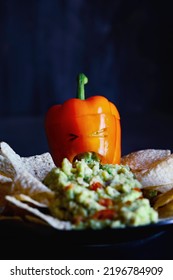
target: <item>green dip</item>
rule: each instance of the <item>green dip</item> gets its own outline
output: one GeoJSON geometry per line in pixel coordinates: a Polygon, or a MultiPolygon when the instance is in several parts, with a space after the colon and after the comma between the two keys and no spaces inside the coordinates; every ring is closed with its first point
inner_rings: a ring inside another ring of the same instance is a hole
{"type": "Polygon", "coordinates": [[[85,228],[100,229],[106,227],[116,228],[119,227],[144,225],[157,222],[158,220],[158,213],[151,207],[148,199],[143,197],[143,195],[140,182],[135,177],[128,166],[122,165],[101,164],[94,154],[90,153],[86,153],[85,158],[77,159],[72,164],[68,159],[64,158],[61,168],[54,168],[46,177],[43,182],[52,190],[56,193],[56,198],[50,206],[50,211],[53,216],[63,220],[67,220],[72,222],[74,228],[85,228]]]}

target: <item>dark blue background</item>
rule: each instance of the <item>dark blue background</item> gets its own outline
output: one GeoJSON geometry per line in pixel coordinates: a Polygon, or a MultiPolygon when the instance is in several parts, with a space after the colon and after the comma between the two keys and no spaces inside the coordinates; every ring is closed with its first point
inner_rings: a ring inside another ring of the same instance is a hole
{"type": "Polygon", "coordinates": [[[171,1],[164,1],[90,0],[0,0],[0,140],[6,141],[16,149],[19,153],[26,154],[40,153],[48,149],[44,131],[44,116],[47,110],[52,104],[61,103],[76,95],[76,75],[80,72],[84,72],[89,77],[89,83],[86,88],[87,96],[99,94],[105,96],[117,105],[120,112],[123,130],[122,139],[123,153],[147,147],[162,148],[173,148],[173,135],[171,127],[173,117],[172,102],[173,83],[172,79],[173,69],[172,65],[173,35],[173,25],[171,1]]]}
{"type": "Polygon", "coordinates": [[[173,36],[172,27],[172,10],[169,4],[172,1],[158,1],[96,0],[53,0],[49,1],[45,0],[0,0],[0,115],[36,115],[43,114],[50,105],[57,102],[61,103],[67,99],[75,95],[76,87],[76,75],[82,71],[89,77],[89,83],[87,88],[88,96],[99,93],[109,98],[118,105],[121,111],[135,111],[140,112],[153,111],[169,111],[171,107],[169,101],[172,94],[172,53],[173,47],[172,42],[173,36]]]}

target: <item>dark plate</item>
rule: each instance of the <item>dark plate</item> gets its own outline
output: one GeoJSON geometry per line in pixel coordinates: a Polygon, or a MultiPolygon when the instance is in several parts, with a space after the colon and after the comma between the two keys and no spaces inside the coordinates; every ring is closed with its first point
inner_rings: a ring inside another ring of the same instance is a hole
{"type": "Polygon", "coordinates": [[[163,219],[157,223],[143,226],[131,227],[112,229],[108,228],[99,230],[94,230],[90,229],[84,230],[58,230],[46,225],[39,224],[14,220],[4,220],[0,221],[0,237],[4,236],[6,238],[26,238],[24,239],[36,238],[39,240],[50,240],[54,242],[61,240],[61,243],[67,244],[90,245],[106,245],[133,242],[148,239],[160,234],[165,231],[169,230],[173,231],[173,219],[163,219]]]}
{"type": "Polygon", "coordinates": [[[158,222],[160,223],[144,226],[134,227],[130,227],[119,229],[108,229],[110,228],[99,230],[70,230],[72,231],[57,230],[49,226],[32,223],[25,223],[21,221],[9,220],[0,221],[0,225],[1,259],[66,259],[131,259],[159,259],[168,258],[172,259],[173,255],[172,241],[173,225],[173,219],[168,219],[158,222]]]}

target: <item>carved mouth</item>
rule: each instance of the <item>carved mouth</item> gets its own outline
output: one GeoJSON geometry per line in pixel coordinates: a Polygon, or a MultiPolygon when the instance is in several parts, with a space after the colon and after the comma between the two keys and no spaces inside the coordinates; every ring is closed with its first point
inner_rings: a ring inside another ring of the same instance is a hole
{"type": "Polygon", "coordinates": [[[102,158],[102,157],[103,156],[98,153],[91,151],[90,152],[86,152],[78,154],[73,158],[73,162],[75,162],[77,160],[85,159],[87,161],[93,160],[101,162],[102,158]]]}

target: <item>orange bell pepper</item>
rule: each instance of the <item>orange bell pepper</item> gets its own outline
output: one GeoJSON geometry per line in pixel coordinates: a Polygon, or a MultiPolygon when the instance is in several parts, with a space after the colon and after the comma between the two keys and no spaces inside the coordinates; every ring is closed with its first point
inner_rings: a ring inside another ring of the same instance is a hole
{"type": "Polygon", "coordinates": [[[79,74],[78,79],[78,85],[77,98],[72,98],[66,101],[61,105],[53,105],[48,111],[45,118],[45,129],[49,147],[53,159],[56,165],[60,167],[63,158],[67,158],[72,162],[75,156],[87,152],[94,152],[98,154],[102,163],[112,163],[110,164],[120,163],[121,149],[121,137],[120,118],[119,113],[115,105],[102,96],[95,96],[85,99],[84,86],[88,81],[87,77],[83,74],[79,74]]]}

